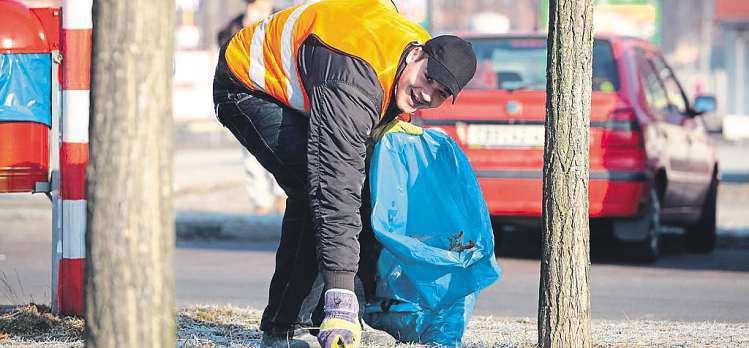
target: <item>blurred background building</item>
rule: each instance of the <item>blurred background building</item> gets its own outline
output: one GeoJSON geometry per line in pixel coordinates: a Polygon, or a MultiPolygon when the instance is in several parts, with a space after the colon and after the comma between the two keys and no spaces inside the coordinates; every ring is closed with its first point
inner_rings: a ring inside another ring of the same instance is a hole
{"type": "MultiPolygon", "coordinates": [[[[598,33],[612,33],[640,37],[659,45],[682,82],[690,97],[703,93],[715,94],[719,102],[718,115],[749,115],[749,0],[594,0],[594,25],[598,33]]],[[[175,0],[177,12],[176,23],[177,51],[175,55],[175,119],[180,122],[205,121],[212,120],[211,82],[217,49],[216,37],[219,30],[244,10],[246,0],[175,0]]],[[[545,31],[548,14],[548,0],[394,0],[400,11],[435,34],[446,33],[528,33],[545,31]]],[[[24,0],[28,4],[34,6],[47,6],[59,4],[61,0],[24,0]]],[[[274,9],[280,9],[303,2],[299,0],[274,0],[274,9]]]]}
{"type": "MultiPolygon", "coordinates": [[[[749,54],[749,0],[595,0],[594,21],[597,32],[637,36],[658,44],[677,73],[690,97],[704,92],[718,95],[719,105],[718,115],[749,115],[749,54]]],[[[445,33],[529,33],[546,30],[548,0],[394,0],[401,12],[420,23],[434,34],[445,33]]],[[[188,49],[215,50],[215,33],[244,7],[244,0],[179,0],[180,26],[191,26],[182,30],[200,33],[197,37],[191,34],[180,35],[180,47],[188,49]]],[[[279,9],[301,1],[275,1],[279,9]]]]}
{"type": "Polygon", "coordinates": [[[711,70],[721,72],[727,76],[727,81],[725,93],[726,99],[726,109],[728,113],[742,115],[749,114],[749,102],[747,86],[749,82],[749,24],[749,1],[743,0],[715,0],[713,10],[708,12],[713,14],[712,20],[708,19],[709,30],[715,30],[714,34],[709,36],[716,52],[707,59],[714,58],[709,64],[711,70]]]}

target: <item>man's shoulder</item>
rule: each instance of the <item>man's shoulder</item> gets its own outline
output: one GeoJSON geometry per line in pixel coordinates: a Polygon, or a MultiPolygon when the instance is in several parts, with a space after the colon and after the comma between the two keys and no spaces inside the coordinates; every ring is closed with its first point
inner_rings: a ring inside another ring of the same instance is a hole
{"type": "Polygon", "coordinates": [[[309,90],[311,86],[326,84],[346,84],[354,87],[369,95],[375,102],[381,103],[383,96],[383,91],[374,69],[365,61],[351,55],[341,52],[330,47],[312,34],[303,43],[300,49],[299,58],[300,76],[305,87],[309,90]]]}

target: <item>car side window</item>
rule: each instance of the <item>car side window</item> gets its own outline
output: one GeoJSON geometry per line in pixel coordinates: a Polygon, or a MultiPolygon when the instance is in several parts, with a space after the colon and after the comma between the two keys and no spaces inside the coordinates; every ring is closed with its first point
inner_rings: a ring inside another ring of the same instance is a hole
{"type": "Polygon", "coordinates": [[[658,76],[661,80],[666,90],[669,103],[679,112],[685,115],[688,111],[688,105],[684,98],[684,94],[672,71],[661,56],[654,56],[651,61],[658,76]]]}
{"type": "Polygon", "coordinates": [[[655,112],[655,116],[661,118],[663,113],[667,111],[669,107],[669,102],[666,90],[657,75],[652,64],[649,61],[643,51],[638,49],[636,54],[637,58],[638,69],[642,80],[645,95],[647,103],[651,110],[655,112]]]}

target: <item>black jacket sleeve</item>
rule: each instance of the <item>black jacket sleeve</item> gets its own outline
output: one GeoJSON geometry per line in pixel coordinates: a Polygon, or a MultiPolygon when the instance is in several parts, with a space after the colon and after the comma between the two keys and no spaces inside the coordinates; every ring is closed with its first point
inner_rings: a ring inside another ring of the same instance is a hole
{"type": "Polygon", "coordinates": [[[309,96],[310,114],[307,150],[309,191],[318,259],[328,287],[349,287],[342,284],[336,285],[335,273],[342,273],[352,280],[358,264],[360,247],[357,238],[362,227],[362,218],[359,212],[362,202],[362,190],[365,179],[365,162],[367,142],[371,131],[379,120],[382,90],[372,69],[361,60],[340,53],[329,48],[312,36],[302,45],[299,55],[299,67],[301,79],[309,96]]]}

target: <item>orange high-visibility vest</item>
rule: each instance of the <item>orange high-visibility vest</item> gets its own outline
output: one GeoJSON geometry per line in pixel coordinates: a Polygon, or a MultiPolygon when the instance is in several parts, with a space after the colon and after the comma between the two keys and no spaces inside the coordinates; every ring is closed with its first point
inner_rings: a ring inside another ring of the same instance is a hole
{"type": "Polygon", "coordinates": [[[376,74],[384,93],[380,117],[384,114],[393,90],[398,64],[401,56],[410,43],[423,44],[431,37],[423,28],[399,14],[389,0],[323,0],[290,7],[243,29],[235,35],[227,46],[225,57],[228,66],[234,76],[250,89],[264,92],[290,107],[303,112],[309,112],[309,101],[299,76],[297,65],[298,50],[307,37],[314,35],[331,48],[348,55],[359,58],[368,64],[376,74]]]}

